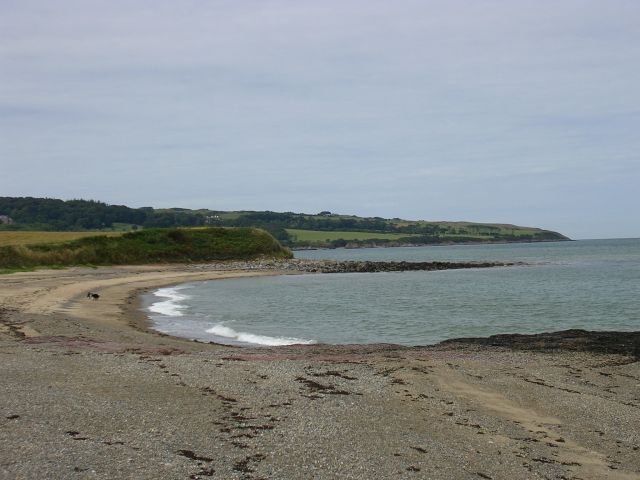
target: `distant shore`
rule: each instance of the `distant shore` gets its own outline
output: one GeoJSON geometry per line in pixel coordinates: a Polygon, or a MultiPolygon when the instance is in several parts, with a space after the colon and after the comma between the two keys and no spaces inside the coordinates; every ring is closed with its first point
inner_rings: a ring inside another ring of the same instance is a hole
{"type": "Polygon", "coordinates": [[[293,251],[322,250],[351,249],[378,248],[418,247],[436,247],[475,245],[493,245],[516,244],[546,243],[567,242],[572,242],[578,240],[567,238],[561,239],[535,240],[518,240],[478,241],[452,242],[448,241],[439,243],[402,243],[398,242],[370,243],[365,243],[351,242],[344,246],[293,246],[289,248],[293,251]]]}
{"type": "Polygon", "coordinates": [[[167,336],[150,330],[136,300],[140,291],[186,282],[248,276],[297,273],[268,267],[236,268],[173,265],[169,266],[77,268],[17,273],[2,276],[0,284],[0,366],[4,387],[1,392],[0,478],[324,478],[500,478],[567,477],[622,479],[640,478],[640,433],[637,428],[639,365],[635,347],[639,333],[571,333],[453,341],[430,347],[401,347],[392,345],[308,346],[241,348],[201,343],[167,336]],[[87,291],[100,293],[98,301],[86,297],[87,291]]]}

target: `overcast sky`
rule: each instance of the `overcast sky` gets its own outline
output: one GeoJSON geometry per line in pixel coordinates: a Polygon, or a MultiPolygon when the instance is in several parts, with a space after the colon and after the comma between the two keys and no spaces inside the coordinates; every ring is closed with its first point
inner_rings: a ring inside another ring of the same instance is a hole
{"type": "Polygon", "coordinates": [[[575,238],[638,237],[640,233],[640,5],[637,0],[468,1],[388,0],[227,0],[107,0],[0,0],[0,195],[94,199],[133,206],[290,211],[314,213],[323,210],[362,215],[416,219],[503,222],[554,229],[575,238]]]}

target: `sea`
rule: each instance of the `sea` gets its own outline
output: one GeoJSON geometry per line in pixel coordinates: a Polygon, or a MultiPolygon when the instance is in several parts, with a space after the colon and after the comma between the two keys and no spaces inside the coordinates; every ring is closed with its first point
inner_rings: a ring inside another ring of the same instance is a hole
{"type": "Polygon", "coordinates": [[[518,266],[478,269],[400,272],[290,275],[205,281],[157,289],[144,299],[154,329],[169,334],[207,342],[251,346],[268,346],[321,343],[334,344],[363,344],[386,343],[410,346],[434,344],[446,339],[510,333],[537,333],[570,329],[640,331],[640,239],[614,239],[534,243],[318,250],[297,251],[295,257],[313,259],[403,261],[509,261],[526,263],[518,266]]]}

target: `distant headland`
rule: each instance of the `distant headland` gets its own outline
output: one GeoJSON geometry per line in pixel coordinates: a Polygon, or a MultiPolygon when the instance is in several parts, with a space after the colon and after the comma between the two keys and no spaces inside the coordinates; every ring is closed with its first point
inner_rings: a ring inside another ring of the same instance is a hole
{"type": "Polygon", "coordinates": [[[487,243],[561,241],[570,239],[557,232],[537,228],[507,224],[391,219],[345,215],[324,211],[315,214],[263,211],[226,211],[206,209],[187,209],[181,208],[159,209],[150,207],[132,208],[121,205],[112,205],[92,200],[65,200],[46,198],[22,197],[0,197],[0,216],[5,219],[0,226],[0,230],[23,231],[85,232],[92,231],[124,232],[153,228],[198,227],[247,227],[265,229],[283,245],[292,249],[313,248],[363,247],[487,243]]]}

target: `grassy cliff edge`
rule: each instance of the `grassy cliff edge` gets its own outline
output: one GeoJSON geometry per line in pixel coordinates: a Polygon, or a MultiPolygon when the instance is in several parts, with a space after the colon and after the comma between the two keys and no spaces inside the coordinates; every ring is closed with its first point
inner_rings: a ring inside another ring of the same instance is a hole
{"type": "Polygon", "coordinates": [[[173,229],[150,229],[114,237],[100,236],[93,236],[62,243],[10,246],[0,247],[0,268],[11,269],[44,266],[99,265],[133,265],[157,263],[179,263],[202,262],[238,259],[250,259],[262,257],[289,258],[293,255],[266,231],[254,228],[208,228],[186,229],[175,228],[173,229]]]}

